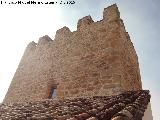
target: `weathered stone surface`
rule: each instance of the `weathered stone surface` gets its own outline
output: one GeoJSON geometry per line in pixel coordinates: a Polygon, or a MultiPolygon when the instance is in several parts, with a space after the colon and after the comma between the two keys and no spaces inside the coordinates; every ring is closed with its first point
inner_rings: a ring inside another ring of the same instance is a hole
{"type": "Polygon", "coordinates": [[[141,81],[139,69],[138,59],[132,43],[129,36],[124,27],[123,22],[120,18],[120,14],[116,5],[113,5],[103,10],[103,19],[95,23],[90,16],[84,17],[78,21],[77,30],[73,32],[70,31],[69,28],[65,27],[57,31],[54,41],[47,36],[40,38],[38,44],[32,42],[28,45],[20,62],[4,100],[5,103],[15,102],[36,101],[34,100],[45,99],[50,96],[52,87],[57,87],[57,92],[56,94],[58,98],[76,97],[83,96],[89,96],[98,95],[100,96],[118,94],[125,90],[137,90],[141,89],[141,81]]]}

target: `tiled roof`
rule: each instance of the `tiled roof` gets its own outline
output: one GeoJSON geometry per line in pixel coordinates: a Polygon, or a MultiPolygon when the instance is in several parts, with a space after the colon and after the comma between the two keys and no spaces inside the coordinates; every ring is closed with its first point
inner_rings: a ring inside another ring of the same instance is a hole
{"type": "Polygon", "coordinates": [[[143,116],[149,102],[150,102],[150,98],[149,91],[147,90],[142,90],[138,91],[130,91],[114,96],[98,96],[79,98],[73,98],[61,100],[57,100],[51,99],[25,103],[15,103],[11,105],[1,104],[0,107],[0,120],[141,120],[143,116]]]}

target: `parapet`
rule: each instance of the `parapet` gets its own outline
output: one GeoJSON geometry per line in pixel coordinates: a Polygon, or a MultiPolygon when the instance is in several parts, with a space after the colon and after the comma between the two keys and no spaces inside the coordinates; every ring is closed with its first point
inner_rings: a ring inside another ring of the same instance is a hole
{"type": "Polygon", "coordinates": [[[69,34],[71,32],[69,28],[65,26],[64,27],[56,31],[56,34],[69,34]]]}
{"type": "Polygon", "coordinates": [[[91,17],[90,15],[88,16],[86,16],[79,20],[77,26],[77,30],[80,30],[93,23],[94,22],[91,17]]]}
{"type": "Polygon", "coordinates": [[[68,27],[64,26],[64,27],[56,31],[56,36],[63,35],[67,35],[71,33],[70,29],[68,27]]]}
{"type": "Polygon", "coordinates": [[[106,8],[104,8],[103,15],[103,20],[107,20],[109,23],[109,21],[113,21],[119,19],[120,17],[120,13],[116,4],[114,4],[106,8]]]}
{"type": "Polygon", "coordinates": [[[47,35],[44,36],[39,38],[38,45],[43,45],[51,41],[54,41],[47,35]]]}
{"type": "Polygon", "coordinates": [[[34,41],[30,42],[27,46],[27,49],[32,50],[36,48],[37,44],[38,43],[36,43],[34,41]]]}
{"type": "Polygon", "coordinates": [[[69,28],[65,26],[64,27],[56,31],[56,33],[55,38],[59,38],[59,36],[66,36],[70,34],[71,32],[69,28]]]}

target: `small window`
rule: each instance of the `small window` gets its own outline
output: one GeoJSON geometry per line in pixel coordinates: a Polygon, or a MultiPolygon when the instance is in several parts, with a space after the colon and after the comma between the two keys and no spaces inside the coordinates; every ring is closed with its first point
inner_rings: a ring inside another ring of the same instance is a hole
{"type": "Polygon", "coordinates": [[[52,87],[50,92],[49,99],[50,99],[56,96],[56,87],[52,87]]]}
{"type": "Polygon", "coordinates": [[[56,89],[54,88],[52,88],[52,92],[51,97],[57,96],[56,95],[56,89]]]}

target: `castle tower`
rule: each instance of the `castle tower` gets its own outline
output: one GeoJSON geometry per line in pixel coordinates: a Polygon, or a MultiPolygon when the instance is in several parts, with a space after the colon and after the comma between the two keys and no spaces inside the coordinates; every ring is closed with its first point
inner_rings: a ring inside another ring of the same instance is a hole
{"type": "Polygon", "coordinates": [[[4,100],[5,103],[16,102],[35,101],[35,100],[51,98],[53,96],[60,98],[87,96],[100,95],[100,96],[117,94],[122,92],[126,90],[137,90],[142,89],[139,68],[138,59],[133,45],[128,34],[125,29],[122,19],[120,18],[120,14],[116,5],[115,4],[104,9],[103,15],[103,19],[101,21],[95,22],[92,20],[91,16],[87,16],[83,18],[78,21],[77,30],[72,33],[66,26],[57,31],[56,34],[55,39],[53,40],[47,36],[41,37],[38,43],[32,42],[28,45],[20,62],[12,81],[4,100]]]}

